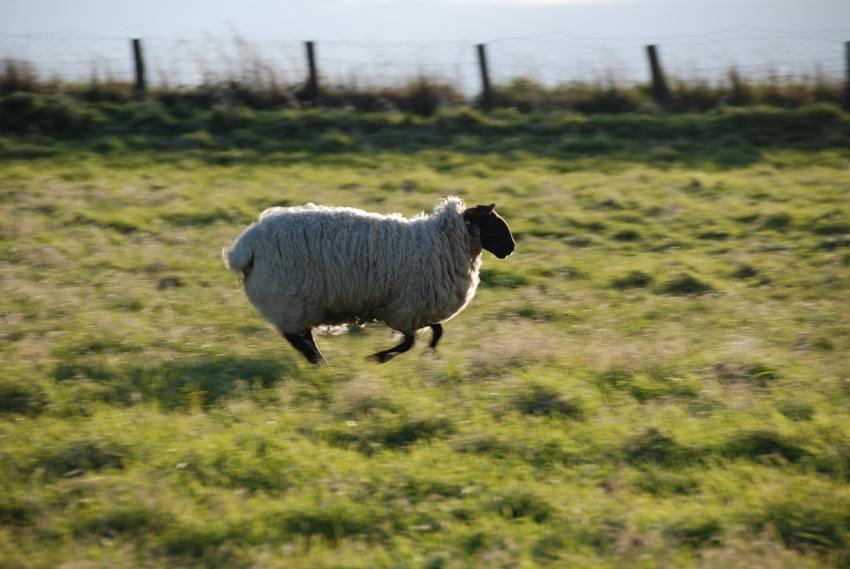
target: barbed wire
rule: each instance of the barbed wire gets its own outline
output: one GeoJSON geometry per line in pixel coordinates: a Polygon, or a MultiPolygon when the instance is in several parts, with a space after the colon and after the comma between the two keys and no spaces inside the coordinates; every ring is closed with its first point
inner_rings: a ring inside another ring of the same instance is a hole
{"type": "MultiPolygon", "coordinates": [[[[723,81],[733,69],[746,81],[783,80],[817,77],[840,82],[847,72],[845,43],[850,37],[848,28],[807,32],[778,31],[749,27],[739,27],[708,34],[649,37],[584,37],[561,32],[539,35],[496,39],[486,43],[491,80],[498,85],[522,77],[550,86],[572,82],[607,82],[630,84],[649,81],[649,69],[644,46],[657,45],[666,74],[684,83],[723,81]]],[[[142,39],[149,84],[174,88],[233,81],[255,84],[298,85],[305,81],[308,71],[303,41],[252,41],[236,35],[232,37],[209,36],[179,39],[152,37],[142,39]]],[[[471,94],[480,90],[480,70],[474,43],[460,42],[383,42],[329,41],[316,43],[317,63],[322,83],[355,88],[378,88],[399,86],[421,77],[457,86],[462,93],[471,94]]],[[[0,63],[26,62],[39,79],[69,83],[97,81],[133,81],[133,61],[129,38],[96,35],[73,31],[36,34],[0,34],[0,63]]]]}

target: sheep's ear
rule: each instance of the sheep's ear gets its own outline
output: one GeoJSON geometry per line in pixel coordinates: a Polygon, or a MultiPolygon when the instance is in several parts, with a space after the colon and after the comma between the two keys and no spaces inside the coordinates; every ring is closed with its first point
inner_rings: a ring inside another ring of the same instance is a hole
{"type": "Polygon", "coordinates": [[[474,207],[466,209],[463,214],[464,218],[468,220],[476,218],[483,218],[488,216],[493,213],[495,208],[495,204],[491,204],[489,205],[478,205],[474,207]]]}

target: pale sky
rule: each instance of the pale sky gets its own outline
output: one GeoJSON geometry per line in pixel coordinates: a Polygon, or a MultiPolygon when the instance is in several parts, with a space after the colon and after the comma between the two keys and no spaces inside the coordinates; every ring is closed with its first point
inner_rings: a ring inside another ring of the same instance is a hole
{"type": "Polygon", "coordinates": [[[850,0],[199,0],[148,0],[140,3],[115,0],[0,0],[0,33],[40,33],[69,30],[120,37],[192,38],[201,35],[240,35],[250,40],[445,41],[483,42],[502,38],[560,32],[593,37],[652,37],[709,33],[744,25],[786,31],[807,31],[850,27],[850,0]]]}

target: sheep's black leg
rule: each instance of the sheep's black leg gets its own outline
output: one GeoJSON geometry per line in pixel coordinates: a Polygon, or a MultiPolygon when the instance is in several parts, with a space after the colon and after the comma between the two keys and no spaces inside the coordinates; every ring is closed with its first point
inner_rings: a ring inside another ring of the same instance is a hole
{"type": "Polygon", "coordinates": [[[436,347],[443,333],[442,326],[439,322],[429,325],[432,330],[432,337],[428,347],[423,353],[422,356],[428,355],[432,355],[436,354],[436,347]]]}
{"type": "Polygon", "coordinates": [[[405,333],[403,341],[395,347],[373,354],[368,358],[379,363],[385,363],[396,356],[409,350],[410,350],[413,345],[415,337],[414,335],[405,333]]]}
{"type": "Polygon", "coordinates": [[[311,364],[318,365],[326,364],[327,363],[318,349],[312,336],[312,331],[310,329],[300,334],[282,333],[286,340],[303,355],[311,364]]]}
{"type": "Polygon", "coordinates": [[[430,325],[433,333],[431,341],[429,345],[429,350],[434,351],[441,337],[443,332],[441,324],[436,323],[430,325]]]}

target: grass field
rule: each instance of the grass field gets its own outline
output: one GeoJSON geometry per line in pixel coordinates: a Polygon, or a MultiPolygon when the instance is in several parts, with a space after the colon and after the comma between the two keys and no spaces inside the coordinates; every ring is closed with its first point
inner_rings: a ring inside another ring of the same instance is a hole
{"type": "Polygon", "coordinates": [[[726,110],[699,115],[634,114],[596,117],[443,111],[430,118],[326,112],[212,110],[198,114],[154,104],[99,105],[11,96],[0,100],[6,123],[0,148],[0,568],[327,567],[626,567],[850,567],[850,116],[834,107],[726,110]],[[517,251],[504,261],[485,253],[481,287],[469,308],[447,324],[437,357],[421,356],[426,341],[382,367],[363,359],[393,343],[392,332],[378,325],[317,338],[331,367],[313,370],[256,314],[220,258],[222,249],[267,206],[314,202],[415,215],[451,193],[473,204],[494,202],[515,232],[517,251]]]}

